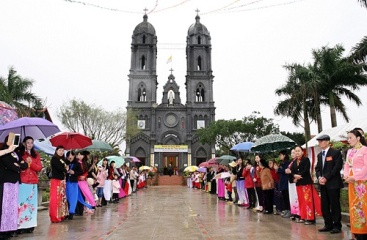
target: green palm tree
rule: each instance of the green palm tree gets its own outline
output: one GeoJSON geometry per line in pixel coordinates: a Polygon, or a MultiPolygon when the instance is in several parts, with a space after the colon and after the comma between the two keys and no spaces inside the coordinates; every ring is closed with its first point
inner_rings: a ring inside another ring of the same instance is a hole
{"type": "MultiPolygon", "coordinates": [[[[367,58],[367,36],[365,36],[357,45],[352,48],[352,52],[350,57],[351,59],[352,60],[357,63],[366,62],[367,58]]],[[[366,68],[365,70],[367,70],[366,68]]]]}
{"type": "Polygon", "coordinates": [[[363,68],[365,67],[365,63],[353,63],[347,58],[342,56],[345,49],[340,45],[336,45],[333,49],[325,46],[320,49],[312,51],[314,60],[314,71],[320,81],[319,93],[328,99],[328,104],[330,108],[331,126],[335,127],[337,126],[336,111],[340,111],[347,122],[350,120],[347,114],[346,109],[341,99],[344,96],[359,106],[361,102],[360,98],[352,92],[358,90],[362,86],[367,85],[367,80],[366,76],[363,72],[363,68]]]}
{"type": "Polygon", "coordinates": [[[314,110],[315,106],[319,108],[320,103],[315,103],[315,98],[313,98],[318,91],[319,82],[317,78],[313,77],[313,74],[310,68],[297,64],[291,64],[283,67],[289,71],[289,72],[287,81],[285,85],[275,90],[276,95],[285,97],[285,99],[279,102],[274,110],[275,115],[280,115],[292,118],[293,124],[297,126],[301,126],[303,121],[303,126],[305,133],[305,138],[306,142],[311,139],[310,126],[310,118],[313,119],[317,117],[309,115],[312,113],[318,112],[320,111],[314,110]]]}
{"type": "Polygon", "coordinates": [[[33,93],[32,94],[31,89],[34,81],[30,79],[21,77],[14,68],[15,67],[10,67],[9,72],[7,78],[0,77],[0,99],[5,102],[16,108],[18,113],[20,116],[25,115],[29,116],[34,112],[32,108],[41,106],[41,99],[33,93]]]}

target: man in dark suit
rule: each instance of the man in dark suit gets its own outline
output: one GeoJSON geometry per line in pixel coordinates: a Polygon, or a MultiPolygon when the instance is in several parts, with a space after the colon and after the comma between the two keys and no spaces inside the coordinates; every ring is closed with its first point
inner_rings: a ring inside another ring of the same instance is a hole
{"type": "Polygon", "coordinates": [[[340,151],[329,147],[330,141],[330,136],[326,135],[322,135],[317,138],[319,147],[323,150],[317,156],[318,161],[315,169],[318,180],[320,185],[321,197],[321,202],[322,212],[325,224],[323,228],[319,229],[320,232],[329,232],[333,234],[341,232],[341,218],[340,195],[340,191],[343,187],[343,183],[340,172],[343,164],[342,155],[340,151]]]}

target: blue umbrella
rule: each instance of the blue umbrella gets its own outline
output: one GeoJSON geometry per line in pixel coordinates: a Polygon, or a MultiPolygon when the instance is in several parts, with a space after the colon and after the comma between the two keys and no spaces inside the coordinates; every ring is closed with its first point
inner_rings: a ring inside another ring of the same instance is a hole
{"type": "Polygon", "coordinates": [[[41,151],[47,154],[48,155],[54,155],[56,147],[55,146],[54,148],[48,140],[43,141],[35,140],[34,142],[34,146],[36,150],[41,151]]]}
{"type": "Polygon", "coordinates": [[[242,142],[232,147],[230,150],[238,152],[249,152],[254,143],[252,142],[242,142]]]}

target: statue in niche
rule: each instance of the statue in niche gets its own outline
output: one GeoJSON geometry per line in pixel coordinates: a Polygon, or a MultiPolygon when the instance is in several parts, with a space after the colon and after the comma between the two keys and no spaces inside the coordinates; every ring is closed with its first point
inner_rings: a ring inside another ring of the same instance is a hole
{"type": "Polygon", "coordinates": [[[168,95],[168,101],[169,105],[173,105],[175,96],[175,92],[174,94],[173,90],[169,90],[168,95]]]}

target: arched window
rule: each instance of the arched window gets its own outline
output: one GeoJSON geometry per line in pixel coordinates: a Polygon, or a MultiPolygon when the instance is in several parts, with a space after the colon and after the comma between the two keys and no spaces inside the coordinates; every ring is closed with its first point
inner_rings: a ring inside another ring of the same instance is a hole
{"type": "Polygon", "coordinates": [[[182,117],[181,120],[181,128],[184,129],[185,127],[184,117],[182,117]]]}
{"type": "Polygon", "coordinates": [[[161,119],[162,118],[158,117],[158,128],[161,128],[161,119]]]}
{"type": "Polygon", "coordinates": [[[198,36],[198,44],[201,44],[201,38],[202,37],[198,36]]]}
{"type": "Polygon", "coordinates": [[[144,34],[142,38],[142,43],[145,44],[146,40],[146,36],[144,34]]]}
{"type": "Polygon", "coordinates": [[[197,60],[197,70],[201,71],[200,70],[202,69],[202,64],[200,55],[197,60]]]}
{"type": "Polygon", "coordinates": [[[204,88],[202,84],[199,84],[196,89],[196,102],[201,102],[205,101],[205,97],[204,99],[205,95],[204,97],[205,92],[204,88]]]}
{"type": "Polygon", "coordinates": [[[143,84],[142,84],[138,90],[138,97],[137,101],[142,102],[148,101],[147,100],[146,94],[147,96],[146,90],[143,84]]]}
{"type": "Polygon", "coordinates": [[[144,54],[141,59],[141,69],[144,70],[145,70],[146,66],[146,60],[144,54]]]}

